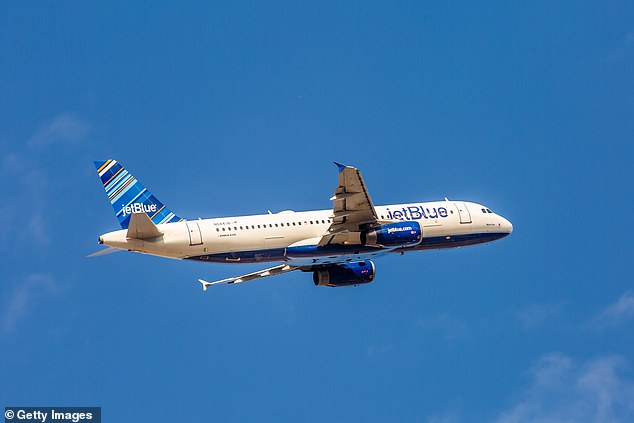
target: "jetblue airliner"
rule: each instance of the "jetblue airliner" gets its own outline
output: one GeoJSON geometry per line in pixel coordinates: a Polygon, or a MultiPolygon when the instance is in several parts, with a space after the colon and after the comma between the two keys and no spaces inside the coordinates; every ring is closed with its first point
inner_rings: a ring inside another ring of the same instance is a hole
{"type": "Polygon", "coordinates": [[[509,235],[513,228],[508,220],[480,204],[462,201],[445,201],[374,206],[359,169],[338,163],[338,184],[331,198],[333,209],[301,212],[287,211],[258,215],[186,220],[173,213],[115,160],[95,161],[99,176],[122,229],[101,235],[98,243],[111,247],[92,255],[99,255],[118,250],[126,250],[164,257],[216,263],[279,263],[274,266],[255,272],[212,282],[199,279],[205,292],[210,285],[240,283],[297,270],[312,273],[314,285],[339,287],[371,283],[375,277],[374,259],[390,253],[461,247],[491,242],[509,235]]]}

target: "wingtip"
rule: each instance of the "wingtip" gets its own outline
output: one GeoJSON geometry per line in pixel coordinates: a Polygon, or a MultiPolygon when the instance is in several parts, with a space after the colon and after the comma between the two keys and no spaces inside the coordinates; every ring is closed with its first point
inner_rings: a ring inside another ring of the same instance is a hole
{"type": "Polygon", "coordinates": [[[339,172],[341,172],[345,169],[346,169],[347,166],[338,162],[334,161],[333,163],[338,167],[339,172]]]}
{"type": "Polygon", "coordinates": [[[203,291],[205,292],[211,284],[211,283],[208,282],[204,280],[200,279],[197,280],[201,283],[203,291]]]}

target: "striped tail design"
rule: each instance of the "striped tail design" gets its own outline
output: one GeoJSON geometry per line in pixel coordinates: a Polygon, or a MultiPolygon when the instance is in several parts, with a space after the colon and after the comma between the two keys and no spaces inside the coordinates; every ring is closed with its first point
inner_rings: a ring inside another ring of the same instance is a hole
{"type": "Polygon", "coordinates": [[[122,228],[127,230],[130,220],[131,213],[145,212],[155,224],[159,224],[182,221],[183,219],[176,215],[172,212],[140,183],[134,176],[124,169],[122,165],[114,160],[110,159],[105,161],[95,161],[94,163],[107,195],[122,228]]]}

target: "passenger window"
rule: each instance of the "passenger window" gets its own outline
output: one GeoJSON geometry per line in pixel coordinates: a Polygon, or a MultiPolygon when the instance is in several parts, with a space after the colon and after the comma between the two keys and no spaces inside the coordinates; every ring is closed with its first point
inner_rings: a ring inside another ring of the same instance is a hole
{"type": "Polygon", "coordinates": [[[218,228],[216,228],[217,232],[219,232],[221,230],[218,228]]]}
{"type": "Polygon", "coordinates": [[[222,231],[225,231],[227,229],[224,227],[223,226],[222,231]]]}
{"type": "Polygon", "coordinates": [[[296,222],[293,222],[292,225],[295,226],[296,226],[296,222]]]}
{"type": "Polygon", "coordinates": [[[262,228],[261,227],[261,225],[257,225],[258,229],[262,228]]]}
{"type": "Polygon", "coordinates": [[[243,230],[243,228],[244,227],[240,226],[240,230],[243,230]]]}
{"type": "Polygon", "coordinates": [[[313,223],[313,221],[310,221],[311,226],[313,223]]]}

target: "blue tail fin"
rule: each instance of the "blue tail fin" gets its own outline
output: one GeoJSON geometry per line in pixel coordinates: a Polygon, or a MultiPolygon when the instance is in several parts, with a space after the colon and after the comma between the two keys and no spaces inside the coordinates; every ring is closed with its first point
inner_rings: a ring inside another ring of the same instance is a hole
{"type": "Polygon", "coordinates": [[[131,213],[145,212],[155,224],[175,222],[184,220],[173,213],[160,201],[143,186],[136,178],[123,168],[123,166],[115,160],[110,159],[103,161],[95,161],[94,163],[107,195],[122,228],[127,230],[130,220],[131,213]]]}

